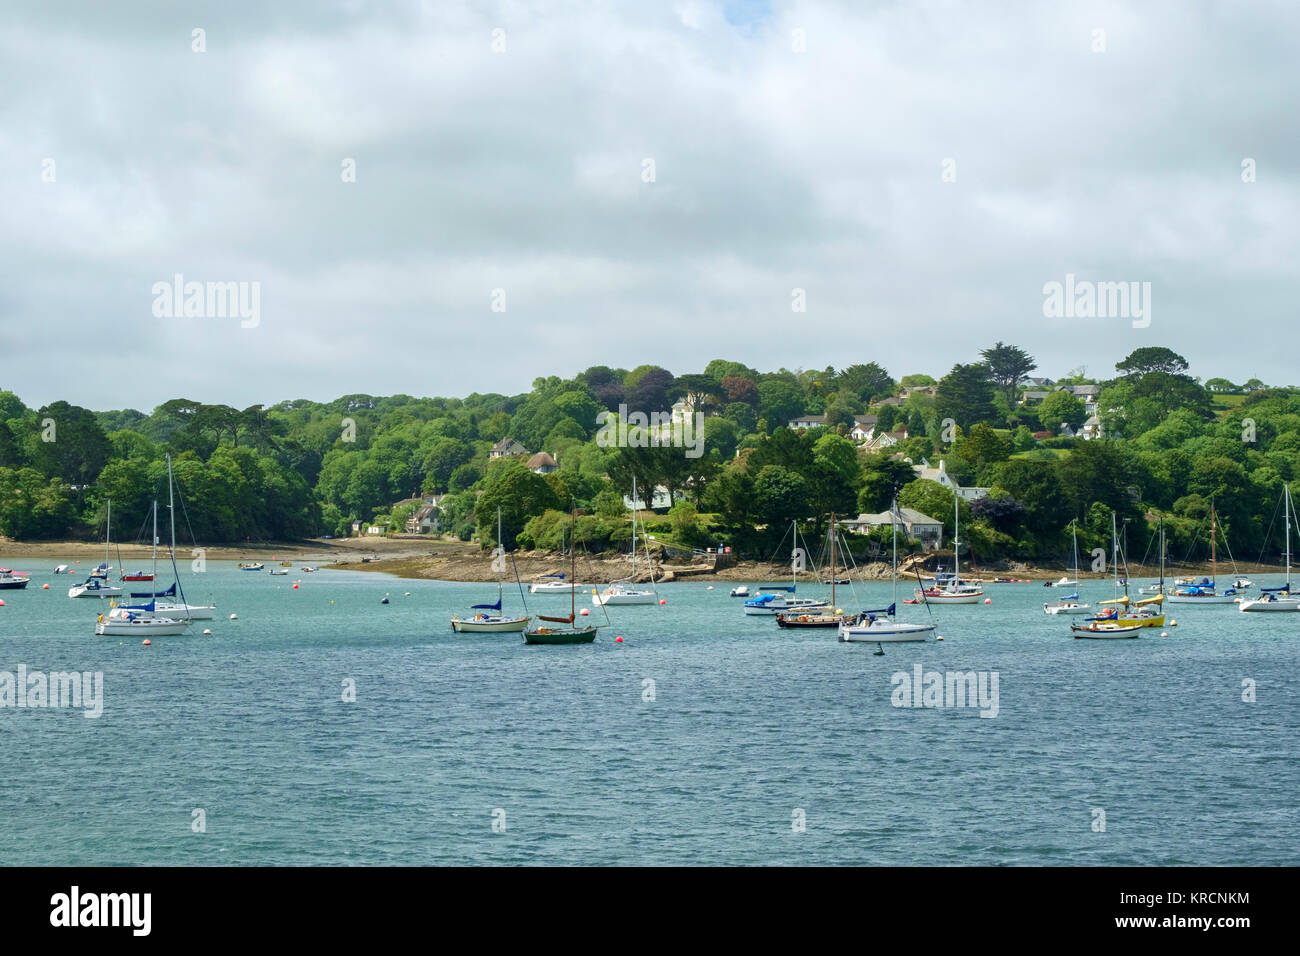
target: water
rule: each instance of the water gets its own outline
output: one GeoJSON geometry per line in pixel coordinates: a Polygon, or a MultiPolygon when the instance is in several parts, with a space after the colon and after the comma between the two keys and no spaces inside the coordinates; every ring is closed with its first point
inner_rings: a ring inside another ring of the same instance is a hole
{"type": "MultiPolygon", "coordinates": [[[[67,599],[71,578],[38,571],[26,591],[0,592],[0,670],[103,670],[105,706],[98,720],[71,709],[0,709],[0,799],[6,864],[1264,864],[1296,864],[1299,615],[1241,615],[1235,607],[1170,609],[1180,625],[1123,641],[1073,641],[1066,618],[1047,618],[1040,604],[1060,594],[1037,585],[989,585],[990,605],[934,608],[943,643],[885,646],[840,644],[826,631],[781,631],[770,618],[745,617],[726,583],[664,585],[665,606],[609,609],[613,623],[592,646],[526,647],[517,635],[454,636],[447,624],[452,611],[495,596],[491,586],[400,580],[373,573],[333,571],[273,577],[212,562],[206,575],[186,576],[189,600],[216,597],[219,618],[152,645],[93,635],[94,617],[108,602],[67,599]],[[924,669],[999,672],[999,714],[990,720],[974,709],[902,709],[891,706],[891,674],[924,669]],[[1242,679],[1257,681],[1257,703],[1242,702],[1242,679]],[[1094,808],[1105,810],[1106,832],[1093,832],[1094,808]],[[355,680],[356,703],[342,701],[344,680],[355,680]],[[206,814],[206,833],[191,830],[197,808],[206,814]],[[791,828],[796,809],[806,816],[806,833],[791,828]],[[505,832],[492,830],[496,810],[504,810],[505,832]],[[654,680],[654,702],[643,701],[645,679],[654,680]]],[[[860,587],[871,607],[888,603],[889,584],[860,587]]],[[[567,614],[566,597],[533,598],[532,608],[567,614]]],[[[907,620],[925,619],[925,608],[905,607],[907,620]]]]}

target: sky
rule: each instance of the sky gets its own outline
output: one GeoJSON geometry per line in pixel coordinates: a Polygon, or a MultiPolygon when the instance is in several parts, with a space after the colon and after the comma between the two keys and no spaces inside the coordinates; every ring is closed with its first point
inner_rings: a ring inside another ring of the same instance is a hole
{"type": "Polygon", "coordinates": [[[58,398],[97,409],[153,407],[175,396],[240,406],[359,393],[451,396],[528,391],[535,377],[655,363],[681,375],[722,357],[769,371],[877,361],[895,374],[941,374],[999,340],[1026,348],[1049,378],[1078,369],[1102,378],[1134,347],[1164,344],[1184,354],[1196,375],[1292,385],[1300,229],[1300,137],[1295,119],[1300,5],[1289,3],[670,2],[221,2],[5,2],[0,14],[0,383],[34,408],[58,398]],[[1046,316],[1044,286],[1074,281],[1151,283],[1148,318],[1046,316]],[[202,284],[193,315],[168,313],[175,275],[185,283],[244,283],[246,315],[221,315],[202,284]]]}

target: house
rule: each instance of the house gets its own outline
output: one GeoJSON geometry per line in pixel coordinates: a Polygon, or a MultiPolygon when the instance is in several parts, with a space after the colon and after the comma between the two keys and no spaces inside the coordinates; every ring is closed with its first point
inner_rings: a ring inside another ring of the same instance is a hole
{"type": "MultiPolygon", "coordinates": [[[[924,546],[932,550],[942,546],[943,527],[942,523],[914,509],[901,507],[899,513],[902,528],[908,536],[920,540],[924,546]]],[[[840,526],[859,533],[867,533],[877,528],[883,527],[888,528],[896,519],[889,511],[876,514],[862,513],[855,519],[844,520],[840,526]]]]}
{"type": "Polygon", "coordinates": [[[932,397],[937,397],[937,386],[932,385],[928,386],[904,386],[901,391],[901,395],[904,400],[910,395],[918,393],[932,397]]]}
{"type": "Polygon", "coordinates": [[[384,528],[377,525],[372,525],[367,528],[367,534],[372,536],[383,535],[384,533],[384,528]]]}
{"type": "Polygon", "coordinates": [[[493,445],[490,451],[490,459],[494,459],[518,456],[525,456],[529,454],[528,449],[512,439],[507,437],[502,439],[493,445]]]}
{"type": "Polygon", "coordinates": [[[1053,387],[1054,383],[1050,378],[1038,377],[1029,377],[1024,380],[1028,386],[1037,389],[1049,389],[1053,387]]]}
{"type": "Polygon", "coordinates": [[[871,403],[873,407],[885,406],[902,406],[905,400],[903,398],[896,396],[891,396],[872,403],[871,403]]]}
{"type": "Polygon", "coordinates": [[[909,437],[907,429],[904,427],[897,430],[876,435],[861,447],[870,452],[876,452],[896,445],[909,437]]]}
{"type": "Polygon", "coordinates": [[[440,505],[442,500],[447,497],[444,493],[436,495],[425,495],[421,500],[421,505],[407,520],[405,524],[405,532],[411,534],[421,534],[440,531],[440,505]]]}
{"type": "Polygon", "coordinates": [[[1084,423],[1079,430],[1077,434],[1086,440],[1101,438],[1103,431],[1101,423],[1098,415],[1092,414],[1084,423]]]}
{"type": "MultiPolygon", "coordinates": [[[[665,510],[670,508],[672,504],[668,489],[662,485],[657,485],[653,492],[649,506],[650,510],[665,510]]],[[[635,503],[630,496],[623,496],[624,507],[629,510],[634,508],[638,510],[645,510],[647,506],[642,496],[635,503]]]]}
{"type": "Polygon", "coordinates": [[[808,415],[806,414],[788,422],[788,427],[792,429],[800,429],[805,430],[825,426],[826,420],[826,415],[808,415]]]}
{"type": "Polygon", "coordinates": [[[353,535],[360,535],[363,526],[363,522],[359,520],[354,520],[351,525],[351,530],[353,535]]]}
{"type": "Polygon", "coordinates": [[[855,424],[849,433],[849,437],[856,441],[870,441],[874,436],[875,429],[878,419],[876,415],[854,415],[855,424]]]}
{"type": "Polygon", "coordinates": [[[1020,404],[1025,405],[1031,405],[1040,404],[1051,392],[1044,390],[1026,390],[1022,395],[1020,399],[1020,404]]]}
{"type": "Polygon", "coordinates": [[[535,454],[528,460],[527,467],[536,474],[545,475],[556,471],[558,467],[556,460],[548,453],[543,451],[535,454]]]}
{"type": "Polygon", "coordinates": [[[1085,403],[1085,413],[1090,416],[1095,416],[1098,410],[1097,404],[1101,389],[1100,385],[1073,385],[1069,386],[1059,386],[1057,390],[1067,390],[1085,403]]]}
{"type": "Polygon", "coordinates": [[[990,492],[990,488],[984,487],[963,487],[946,472],[945,460],[941,459],[939,466],[935,468],[929,465],[928,460],[923,459],[921,464],[913,466],[918,478],[934,481],[943,486],[968,502],[972,502],[987,497],[990,492]]]}

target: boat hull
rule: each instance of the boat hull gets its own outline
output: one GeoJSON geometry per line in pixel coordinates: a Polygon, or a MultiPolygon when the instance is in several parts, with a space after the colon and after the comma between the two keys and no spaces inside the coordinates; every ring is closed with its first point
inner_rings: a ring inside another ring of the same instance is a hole
{"type": "Polygon", "coordinates": [[[821,614],[796,614],[784,612],[776,615],[777,627],[794,629],[809,628],[837,628],[845,621],[845,615],[821,614]]]}
{"type": "Polygon", "coordinates": [[[924,598],[925,602],[932,604],[978,604],[983,596],[983,591],[966,594],[934,594],[917,592],[917,600],[924,598]]]}
{"type": "Polygon", "coordinates": [[[936,626],[931,624],[917,624],[886,622],[872,622],[871,624],[841,625],[838,631],[838,639],[842,642],[879,643],[926,642],[935,631],[936,626]]]}
{"type": "Polygon", "coordinates": [[[1091,606],[1086,604],[1052,604],[1044,603],[1044,612],[1049,615],[1088,615],[1092,613],[1091,606]]]}
{"type": "Polygon", "coordinates": [[[611,594],[595,594],[592,598],[593,604],[597,606],[634,605],[654,605],[658,603],[658,595],[651,591],[643,592],[618,592],[611,594]]]}
{"type": "Polygon", "coordinates": [[[524,630],[524,640],[525,644],[542,645],[563,645],[592,643],[596,637],[597,629],[593,628],[564,628],[560,629],[540,628],[530,631],[524,630]]]}
{"type": "Polygon", "coordinates": [[[1088,627],[1075,625],[1071,627],[1074,639],[1128,639],[1140,637],[1142,628],[1136,625],[1104,627],[1088,627]]]}
{"type": "Polygon", "coordinates": [[[0,581],[0,590],[8,590],[25,589],[28,584],[28,579],[22,578],[17,579],[0,581]]]}
{"type": "Polygon", "coordinates": [[[453,618],[451,623],[453,631],[460,633],[517,633],[523,631],[529,625],[530,617],[513,618],[484,619],[465,619],[453,618]]]}
{"type": "Polygon", "coordinates": [[[812,610],[818,610],[829,607],[829,602],[811,601],[807,604],[789,605],[777,605],[769,604],[752,606],[747,603],[744,609],[746,615],[759,616],[774,616],[780,613],[804,612],[812,610]]]}
{"type": "Polygon", "coordinates": [[[1166,595],[1165,599],[1166,603],[1190,606],[1203,605],[1221,605],[1237,603],[1239,596],[1230,594],[1218,594],[1202,596],[1181,595],[1175,594],[1166,595]]]}
{"type": "Polygon", "coordinates": [[[1238,605],[1240,612],[1295,612],[1300,611],[1300,599],[1280,599],[1273,601],[1268,601],[1260,599],[1247,600],[1238,605]]]}
{"type": "Polygon", "coordinates": [[[122,588],[106,587],[91,589],[84,586],[78,586],[69,589],[68,596],[71,598],[94,598],[99,599],[120,597],[124,594],[122,588]]]}
{"type": "Polygon", "coordinates": [[[154,618],[138,618],[132,621],[104,621],[97,623],[95,633],[104,636],[138,636],[142,637],[163,636],[179,636],[184,634],[189,625],[188,621],[167,620],[154,618]]]}

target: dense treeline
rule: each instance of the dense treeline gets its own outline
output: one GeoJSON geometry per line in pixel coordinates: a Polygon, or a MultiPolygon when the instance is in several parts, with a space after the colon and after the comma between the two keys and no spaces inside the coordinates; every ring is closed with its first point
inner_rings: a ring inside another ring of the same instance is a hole
{"type": "Polygon", "coordinates": [[[1250,559],[1282,549],[1278,496],[1300,467],[1300,391],[1193,378],[1183,357],[1161,347],[1139,349],[1116,364],[1114,378],[1095,382],[1076,372],[1025,402],[1033,358],[1022,350],[999,342],[937,380],[919,373],[896,379],[875,362],[818,370],[760,372],[741,363],[715,359],[699,373],[679,374],[649,364],[630,370],[595,366],[570,379],[541,377],[525,395],[473,394],[461,399],[352,395],[327,403],[298,400],[241,409],[175,398],[146,413],[135,410],[92,411],[62,402],[31,410],[13,393],[0,391],[0,533],[20,539],[93,538],[102,532],[106,502],[112,498],[115,536],[130,538],[166,489],[165,455],[171,453],[191,532],[201,542],[285,539],[350,532],[354,520],[400,530],[425,495],[439,495],[439,522],[446,531],[494,544],[499,506],[509,545],[557,547],[571,506],[583,512],[577,535],[589,548],[624,548],[630,539],[622,503],[632,484],[666,491],[671,509],[651,530],[680,545],[731,544],[744,554],[768,555],[794,519],[819,534],[829,513],[882,512],[896,492],[903,503],[952,525],[953,496],[944,486],[917,478],[911,463],[943,461],[954,480],[991,489],[980,501],[961,503],[964,537],[979,557],[1057,560],[1068,546],[1068,525],[1077,518],[1084,548],[1107,546],[1112,510],[1126,523],[1131,549],[1139,557],[1157,517],[1163,517],[1173,557],[1202,557],[1208,548],[1206,520],[1212,501],[1234,553],[1250,559]],[[702,416],[702,430],[671,444],[611,448],[605,440],[612,415],[665,414],[681,399],[702,416]],[[527,468],[526,457],[492,457],[493,445],[506,438],[554,457],[559,469],[543,476],[527,468]],[[1062,383],[1100,385],[1095,407],[1103,438],[1071,437],[1089,411],[1062,383]],[[864,414],[895,444],[869,450],[849,435],[864,414]],[[795,430],[786,424],[805,416],[824,416],[824,426],[795,430]]]}

